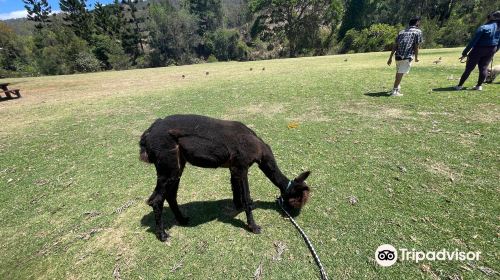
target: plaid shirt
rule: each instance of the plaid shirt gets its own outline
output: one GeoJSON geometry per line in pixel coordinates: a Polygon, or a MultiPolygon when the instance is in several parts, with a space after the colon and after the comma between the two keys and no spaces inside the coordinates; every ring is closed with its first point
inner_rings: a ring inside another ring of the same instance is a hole
{"type": "Polygon", "coordinates": [[[410,26],[410,27],[400,32],[396,38],[396,42],[398,47],[396,51],[396,60],[401,60],[408,59],[412,60],[415,54],[415,46],[416,46],[422,43],[423,39],[422,31],[414,26],[410,26]]]}

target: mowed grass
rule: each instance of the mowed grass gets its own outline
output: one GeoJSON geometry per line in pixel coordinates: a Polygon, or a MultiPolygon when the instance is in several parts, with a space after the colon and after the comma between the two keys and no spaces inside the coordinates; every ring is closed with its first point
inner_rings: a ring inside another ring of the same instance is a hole
{"type": "MultiPolygon", "coordinates": [[[[233,218],[228,170],[187,167],[182,178],[178,198],[182,211],[192,219],[187,227],[177,226],[167,204],[164,216],[171,239],[166,243],[158,242],[152,230],[154,221],[151,208],[144,203],[157,182],[154,167],[138,161],[138,139],[156,118],[178,113],[192,113],[240,121],[252,128],[272,147],[282,171],[291,178],[306,170],[313,171],[308,181],[313,197],[296,219],[310,237],[331,279],[488,279],[497,277],[500,270],[500,156],[500,84],[486,85],[483,92],[445,90],[456,83],[465,66],[457,61],[461,49],[422,50],[421,59],[403,81],[402,98],[388,98],[382,93],[391,90],[395,69],[386,65],[388,53],[378,53],[264,61],[240,63],[236,62],[78,75],[7,80],[22,90],[23,98],[0,103],[1,122],[0,131],[0,279],[251,279],[261,264],[264,279],[314,279],[319,277],[318,270],[300,235],[280,213],[275,203],[278,191],[255,165],[250,171],[250,190],[257,207],[253,216],[263,228],[262,234],[255,235],[245,230],[246,217],[242,212],[233,218]],[[389,268],[381,268],[374,261],[375,248],[386,243],[402,248],[426,251],[451,250],[482,251],[480,261],[400,262],[389,268]],[[274,260],[278,241],[287,246],[280,260],[274,260]],[[290,122],[299,123],[297,128],[287,128],[290,122]],[[349,201],[353,196],[358,200],[353,206],[349,201]],[[433,64],[441,56],[443,63],[433,64]]],[[[472,87],[478,75],[474,71],[466,85],[472,87]]]]}

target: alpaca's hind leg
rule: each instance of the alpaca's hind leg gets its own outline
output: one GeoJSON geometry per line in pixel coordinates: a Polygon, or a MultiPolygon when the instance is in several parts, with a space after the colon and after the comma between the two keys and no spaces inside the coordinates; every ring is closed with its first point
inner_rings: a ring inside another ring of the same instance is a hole
{"type": "Polygon", "coordinates": [[[261,232],[261,227],[256,224],[252,214],[253,204],[250,196],[247,173],[248,175],[248,168],[231,168],[231,179],[234,183],[236,187],[237,185],[241,191],[241,195],[244,209],[246,214],[248,226],[252,232],[257,234],[261,232]]]}
{"type": "Polygon", "coordinates": [[[231,184],[233,195],[233,202],[236,210],[240,211],[243,210],[243,204],[242,187],[240,183],[239,182],[239,178],[237,178],[231,174],[231,184]]]}

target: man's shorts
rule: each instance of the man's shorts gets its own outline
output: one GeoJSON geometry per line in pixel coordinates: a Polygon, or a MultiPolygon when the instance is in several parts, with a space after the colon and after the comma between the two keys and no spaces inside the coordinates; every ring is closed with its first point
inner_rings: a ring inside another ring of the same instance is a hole
{"type": "Polygon", "coordinates": [[[403,59],[405,60],[400,60],[396,61],[397,73],[404,74],[408,74],[410,70],[411,66],[411,61],[408,59],[403,59]]]}

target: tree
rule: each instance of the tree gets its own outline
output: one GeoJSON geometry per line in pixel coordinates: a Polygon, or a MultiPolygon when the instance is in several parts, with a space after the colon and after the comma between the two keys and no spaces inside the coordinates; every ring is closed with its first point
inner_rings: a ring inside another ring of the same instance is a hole
{"type": "Polygon", "coordinates": [[[98,2],[96,2],[95,8],[93,12],[94,16],[94,20],[96,28],[96,32],[99,34],[104,34],[115,38],[119,38],[122,27],[124,21],[123,17],[118,0],[115,0],[114,3],[105,6],[98,2]]]}
{"type": "Polygon", "coordinates": [[[9,71],[18,71],[20,64],[27,63],[27,59],[26,54],[22,47],[18,42],[18,38],[14,31],[4,23],[0,21],[0,47],[1,45],[0,54],[0,70],[3,69],[9,71]]]}
{"type": "Polygon", "coordinates": [[[23,0],[24,6],[28,13],[27,18],[32,21],[36,22],[35,27],[38,29],[40,29],[50,22],[49,18],[51,13],[51,8],[47,1],[48,0],[23,0]]]}
{"type": "Polygon", "coordinates": [[[133,63],[135,64],[138,57],[144,52],[143,39],[143,31],[140,27],[140,25],[144,25],[145,18],[136,16],[138,11],[134,1],[130,0],[123,0],[121,8],[124,12],[122,24],[121,35],[122,44],[124,51],[128,54],[132,56],[133,63]]]}
{"type": "Polygon", "coordinates": [[[212,55],[213,54],[218,60],[242,60],[246,59],[247,51],[247,46],[240,39],[240,35],[238,30],[232,29],[217,29],[216,31],[207,35],[207,41],[206,39],[207,47],[212,55]]]}
{"type": "Polygon", "coordinates": [[[93,49],[92,51],[95,56],[102,64],[106,70],[114,69],[116,70],[127,69],[129,62],[129,58],[124,52],[120,42],[112,37],[104,35],[95,35],[93,38],[93,49]]]}
{"type": "Polygon", "coordinates": [[[150,45],[152,49],[152,66],[165,66],[173,63],[180,64],[190,63],[194,55],[193,54],[195,48],[200,43],[200,39],[197,33],[197,18],[184,9],[177,11],[167,3],[161,4],[154,4],[150,6],[150,21],[147,23],[150,31],[150,45]]]}
{"type": "Polygon", "coordinates": [[[342,24],[339,30],[339,39],[342,39],[344,37],[348,30],[353,29],[360,30],[366,27],[368,23],[367,17],[370,10],[370,0],[348,0],[346,3],[345,12],[342,20],[342,24]]]}
{"type": "Polygon", "coordinates": [[[223,25],[223,13],[221,0],[186,0],[185,5],[190,14],[197,16],[198,20],[198,34],[201,36],[208,32],[212,32],[223,25]]]}
{"type": "Polygon", "coordinates": [[[92,15],[87,11],[86,6],[86,0],[60,0],[60,7],[62,12],[65,12],[64,19],[69,25],[77,36],[84,39],[88,42],[90,42],[93,32],[94,27],[92,15]]]}
{"type": "Polygon", "coordinates": [[[331,15],[330,11],[338,6],[334,0],[312,0],[308,1],[294,0],[253,0],[249,3],[253,13],[259,13],[254,28],[254,33],[259,33],[266,29],[275,35],[284,34],[288,41],[289,47],[289,56],[294,57],[301,52],[305,50],[321,46],[320,33],[320,27],[328,23],[329,15],[331,15]]]}

